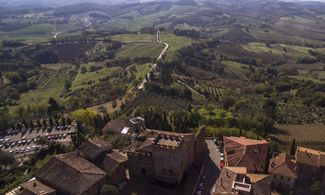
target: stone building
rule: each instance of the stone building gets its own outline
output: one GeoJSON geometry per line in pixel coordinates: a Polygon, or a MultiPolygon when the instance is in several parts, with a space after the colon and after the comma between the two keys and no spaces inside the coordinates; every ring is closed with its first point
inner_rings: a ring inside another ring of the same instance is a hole
{"type": "Polygon", "coordinates": [[[204,140],[205,136],[205,129],[201,128],[196,134],[192,133],[183,134],[170,132],[147,129],[141,131],[135,139],[134,144],[135,148],[127,152],[129,173],[131,178],[144,177],[173,184],[178,183],[182,180],[185,172],[189,170],[194,163],[198,162],[202,159],[202,155],[208,150],[204,140]]]}
{"type": "Polygon", "coordinates": [[[261,174],[248,174],[246,167],[224,167],[221,171],[220,175],[215,185],[215,189],[213,193],[215,195],[222,195],[226,194],[231,195],[231,194],[250,195],[271,195],[271,178],[269,175],[261,174]]]}
{"type": "Polygon", "coordinates": [[[59,155],[52,158],[42,167],[34,173],[36,180],[47,186],[56,190],[56,194],[69,195],[89,195],[98,194],[101,188],[106,181],[107,174],[102,170],[87,160],[80,156],[79,152],[73,152],[65,154],[59,155]]]}
{"type": "Polygon", "coordinates": [[[232,137],[234,136],[227,137],[223,137],[224,143],[225,166],[236,167],[246,167],[249,173],[263,173],[266,171],[266,167],[268,150],[268,142],[265,140],[256,140],[250,139],[243,137],[232,137]]]}
{"type": "Polygon", "coordinates": [[[106,172],[110,176],[110,180],[114,183],[112,184],[117,184],[122,181],[126,179],[126,167],[127,157],[117,152],[112,149],[112,145],[108,142],[103,140],[97,140],[99,139],[95,140],[87,140],[81,147],[80,145],[79,151],[81,155],[82,156],[106,172]]]}
{"type": "Polygon", "coordinates": [[[272,183],[274,187],[287,188],[292,188],[294,187],[295,181],[298,177],[297,172],[297,168],[296,163],[291,160],[289,156],[285,153],[281,153],[279,154],[274,154],[272,159],[270,159],[269,168],[268,170],[270,175],[272,176],[272,183]]]}
{"type": "Polygon", "coordinates": [[[322,181],[325,186],[325,152],[320,151],[302,147],[297,147],[296,154],[296,159],[298,175],[299,179],[305,180],[309,179],[310,180],[317,180],[322,181]]]}
{"type": "Polygon", "coordinates": [[[18,194],[23,195],[56,195],[56,190],[38,181],[34,178],[33,179],[20,185],[20,187],[18,193],[18,194]]]}

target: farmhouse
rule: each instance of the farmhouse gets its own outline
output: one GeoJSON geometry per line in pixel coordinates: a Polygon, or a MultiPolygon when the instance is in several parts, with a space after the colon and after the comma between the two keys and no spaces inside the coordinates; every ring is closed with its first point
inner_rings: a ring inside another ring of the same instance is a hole
{"type": "Polygon", "coordinates": [[[204,141],[204,137],[205,129],[200,129],[198,133],[194,134],[193,133],[183,134],[152,130],[147,129],[140,134],[144,137],[143,141],[138,141],[138,146],[136,149],[132,150],[127,153],[128,159],[128,165],[131,178],[144,177],[173,184],[178,183],[183,179],[184,172],[188,171],[195,162],[199,162],[201,155],[207,151],[206,145],[204,141]]]}
{"type": "Polygon", "coordinates": [[[294,187],[295,180],[298,178],[297,172],[297,168],[296,163],[291,160],[289,156],[285,153],[281,153],[279,154],[274,154],[272,159],[270,160],[269,169],[268,168],[269,173],[272,177],[272,182],[273,186],[277,187],[292,188],[294,187]]]}
{"type": "Polygon", "coordinates": [[[296,154],[296,159],[298,174],[299,179],[308,179],[324,181],[323,182],[325,185],[325,152],[323,152],[316,150],[311,149],[302,147],[297,147],[296,154]]]}
{"type": "Polygon", "coordinates": [[[79,152],[73,152],[56,156],[49,160],[45,165],[35,172],[35,176],[37,180],[47,186],[56,190],[56,194],[63,194],[84,195],[97,194],[106,180],[106,176],[107,174],[95,165],[80,156],[79,152]]]}
{"type": "Polygon", "coordinates": [[[221,170],[220,175],[215,185],[214,195],[231,194],[240,194],[265,195],[271,195],[271,178],[269,175],[261,174],[248,174],[246,167],[226,167],[221,170]]]}
{"type": "Polygon", "coordinates": [[[267,162],[268,144],[267,140],[256,140],[250,139],[243,137],[236,137],[230,136],[232,137],[223,137],[224,143],[225,166],[236,167],[246,167],[249,173],[261,173],[265,172],[266,162],[267,162]]]}

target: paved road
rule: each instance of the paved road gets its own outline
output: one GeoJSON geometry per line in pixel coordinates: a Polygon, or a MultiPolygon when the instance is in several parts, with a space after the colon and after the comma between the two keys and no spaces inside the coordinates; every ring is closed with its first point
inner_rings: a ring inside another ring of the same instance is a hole
{"type": "Polygon", "coordinates": [[[207,145],[209,150],[209,156],[207,156],[204,162],[204,167],[205,167],[204,171],[202,175],[206,176],[204,183],[203,193],[201,194],[207,195],[211,194],[214,188],[214,184],[215,184],[220,172],[220,166],[219,168],[220,160],[220,153],[215,144],[213,141],[214,140],[206,140],[207,145]]]}
{"type": "MultiPolygon", "coordinates": [[[[169,47],[169,44],[165,42],[160,41],[159,36],[159,32],[160,34],[159,30],[156,35],[156,43],[159,44],[164,44],[165,46],[165,47],[160,54],[156,60],[157,61],[159,61],[166,53],[169,47]]],[[[138,89],[140,90],[144,88],[144,84],[148,81],[147,80],[145,77],[142,82],[139,86],[138,89]]],[[[157,63],[154,63],[151,68],[148,74],[148,78],[150,74],[150,73],[156,69],[157,65],[157,63]]]]}

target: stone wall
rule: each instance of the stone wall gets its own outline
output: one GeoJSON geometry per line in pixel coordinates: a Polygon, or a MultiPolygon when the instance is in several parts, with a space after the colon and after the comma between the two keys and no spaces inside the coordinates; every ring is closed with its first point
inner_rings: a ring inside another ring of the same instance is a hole
{"type": "Polygon", "coordinates": [[[132,180],[132,178],[141,177],[145,177],[150,179],[154,179],[155,178],[154,167],[154,163],[152,155],[148,153],[138,152],[129,152],[127,153],[128,157],[127,166],[129,170],[129,173],[132,180]]]}
{"type": "Polygon", "coordinates": [[[201,163],[204,157],[208,152],[207,143],[206,145],[205,138],[206,132],[205,127],[203,127],[199,129],[199,130],[195,135],[195,141],[194,139],[195,144],[194,148],[195,154],[195,162],[200,163],[201,163]]]}

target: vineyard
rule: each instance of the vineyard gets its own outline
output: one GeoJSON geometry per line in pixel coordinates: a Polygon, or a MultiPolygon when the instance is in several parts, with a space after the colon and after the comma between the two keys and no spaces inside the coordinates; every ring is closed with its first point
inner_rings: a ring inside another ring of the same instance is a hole
{"type": "Polygon", "coordinates": [[[222,96],[222,89],[218,88],[219,87],[205,86],[206,85],[197,87],[197,90],[203,94],[207,96],[207,95],[210,96],[211,96],[218,99],[218,98],[222,96]]]}
{"type": "Polygon", "coordinates": [[[41,73],[37,76],[33,76],[35,77],[30,78],[30,80],[36,83],[38,87],[38,88],[42,88],[48,84],[46,83],[49,83],[52,77],[56,75],[56,71],[54,71],[47,69],[42,70],[41,73]]]}
{"type": "Polygon", "coordinates": [[[121,111],[126,115],[130,115],[137,108],[147,108],[151,107],[156,108],[163,108],[167,110],[173,110],[186,109],[190,106],[190,102],[180,98],[171,97],[166,95],[162,95],[154,92],[143,92],[130,102],[126,103],[125,108],[121,111]]]}
{"type": "Polygon", "coordinates": [[[279,124],[275,125],[276,131],[274,134],[270,135],[271,138],[280,142],[282,146],[286,148],[286,149],[290,149],[291,144],[294,138],[298,146],[303,146],[316,149],[325,150],[325,125],[319,124],[313,123],[315,124],[311,124],[293,125],[279,124]]]}

